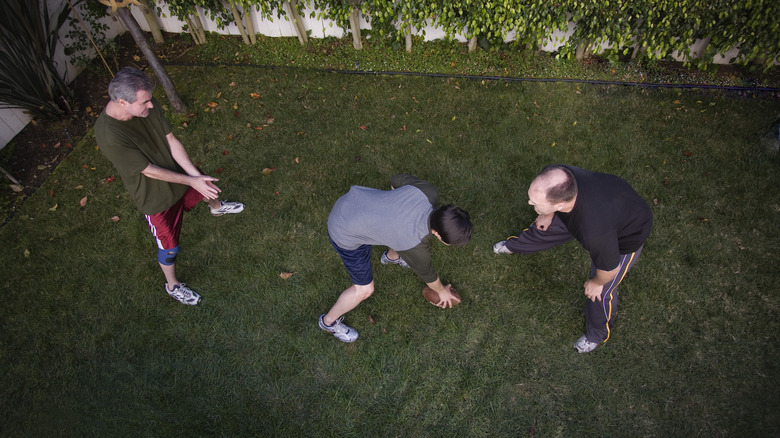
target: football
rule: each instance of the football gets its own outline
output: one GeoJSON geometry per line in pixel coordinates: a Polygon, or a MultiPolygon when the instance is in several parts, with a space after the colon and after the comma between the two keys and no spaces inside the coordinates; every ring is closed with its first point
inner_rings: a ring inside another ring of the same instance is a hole
{"type": "MultiPolygon", "coordinates": [[[[439,296],[437,292],[431,288],[427,286],[425,286],[422,291],[422,293],[426,300],[432,304],[436,305],[440,300],[439,296]]],[[[450,287],[450,290],[453,295],[460,300],[461,297],[453,287],[450,287]]],[[[452,303],[453,307],[459,303],[454,301],[452,303]]]]}

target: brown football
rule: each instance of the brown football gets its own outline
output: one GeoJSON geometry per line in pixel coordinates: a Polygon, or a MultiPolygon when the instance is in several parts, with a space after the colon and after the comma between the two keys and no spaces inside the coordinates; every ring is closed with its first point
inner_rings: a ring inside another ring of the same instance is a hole
{"type": "MultiPolygon", "coordinates": [[[[440,300],[439,296],[437,292],[431,288],[427,286],[425,286],[422,291],[422,293],[426,300],[433,304],[437,304],[440,300]]],[[[451,287],[450,290],[453,295],[460,300],[461,298],[455,289],[451,287]]],[[[459,303],[454,301],[453,302],[453,307],[459,303]]]]}

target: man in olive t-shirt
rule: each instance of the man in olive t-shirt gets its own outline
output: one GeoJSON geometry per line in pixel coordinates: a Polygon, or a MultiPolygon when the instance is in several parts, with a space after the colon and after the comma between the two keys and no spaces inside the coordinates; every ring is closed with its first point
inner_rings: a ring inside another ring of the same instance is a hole
{"type": "Polygon", "coordinates": [[[126,67],[119,71],[109,85],[110,101],[95,123],[95,135],[101,151],[113,164],[129,193],[147,220],[158,247],[158,261],[166,279],[165,291],[183,304],[196,305],[200,300],[200,296],[178,280],[175,271],[176,256],[179,251],[179,239],[183,213],[192,209],[203,199],[209,204],[211,214],[217,216],[241,212],[244,208],[242,203],[220,201],[218,195],[221,191],[214,183],[217,179],[203,174],[192,162],[182,144],[173,134],[171,126],[164,117],[159,104],[152,96],[154,86],[146,74],[134,68],[126,67]]]}

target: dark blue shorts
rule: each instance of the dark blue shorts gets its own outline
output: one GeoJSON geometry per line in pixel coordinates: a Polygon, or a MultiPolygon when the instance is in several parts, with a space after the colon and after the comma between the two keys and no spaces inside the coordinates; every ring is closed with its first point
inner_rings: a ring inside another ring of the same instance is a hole
{"type": "Polygon", "coordinates": [[[354,284],[362,286],[370,284],[373,280],[371,257],[372,245],[363,245],[354,250],[346,250],[338,246],[329,236],[329,240],[341,258],[348,273],[351,279],[354,284]]]}

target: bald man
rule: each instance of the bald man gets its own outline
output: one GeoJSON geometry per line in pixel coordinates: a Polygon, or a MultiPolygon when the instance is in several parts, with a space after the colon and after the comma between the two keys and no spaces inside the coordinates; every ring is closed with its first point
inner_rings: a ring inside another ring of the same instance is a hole
{"type": "Polygon", "coordinates": [[[593,172],[569,165],[551,165],[544,168],[532,182],[528,191],[529,201],[538,215],[536,221],[519,235],[497,243],[493,247],[495,254],[531,254],[560,245],[575,239],[588,251],[591,259],[591,268],[588,280],[584,283],[586,331],[573,345],[580,354],[590,352],[609,340],[618,303],[617,287],[636,261],[652,228],[652,214],[647,203],[626,181],[616,176],[593,172]]]}

